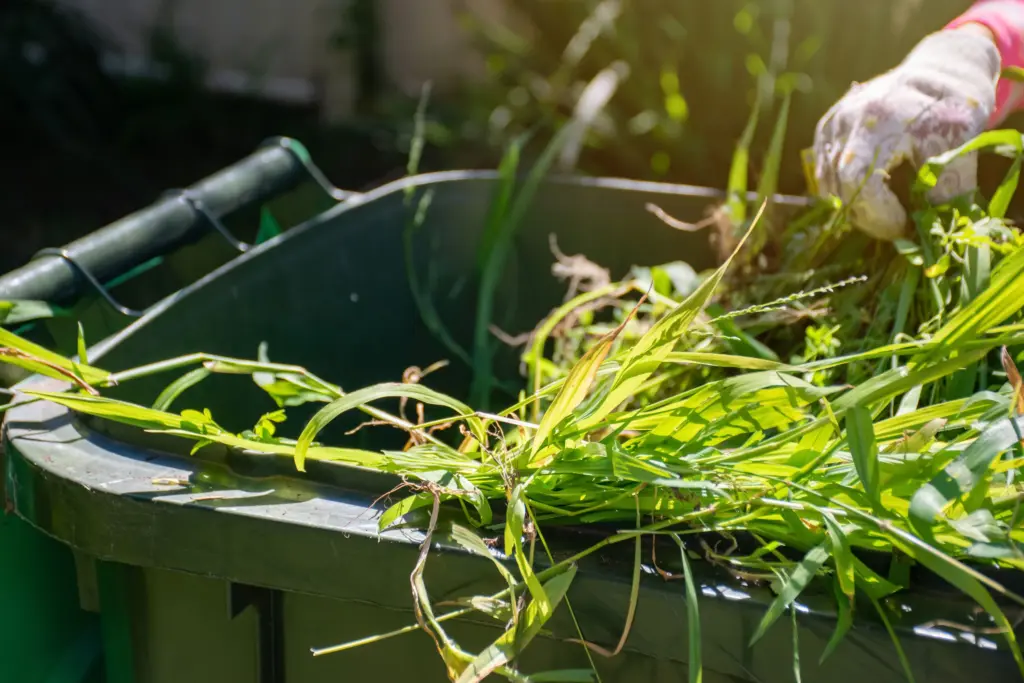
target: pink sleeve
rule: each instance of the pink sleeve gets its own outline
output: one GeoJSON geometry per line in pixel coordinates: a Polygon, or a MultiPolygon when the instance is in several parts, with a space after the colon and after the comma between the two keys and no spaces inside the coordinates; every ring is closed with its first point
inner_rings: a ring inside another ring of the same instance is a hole
{"type": "MultiPolygon", "coordinates": [[[[1003,68],[1010,67],[1024,68],[1024,0],[977,0],[971,8],[948,24],[945,28],[955,28],[967,23],[977,23],[985,26],[994,34],[1000,54],[1003,68]]],[[[995,126],[1002,122],[1009,114],[1024,107],[1024,88],[1019,84],[1007,79],[1000,79],[997,88],[996,105],[989,122],[989,126],[995,126]]]]}

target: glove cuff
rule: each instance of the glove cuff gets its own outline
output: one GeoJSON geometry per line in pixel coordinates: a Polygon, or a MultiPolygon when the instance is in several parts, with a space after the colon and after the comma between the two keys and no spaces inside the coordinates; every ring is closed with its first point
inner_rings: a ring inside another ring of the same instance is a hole
{"type": "MultiPolygon", "coordinates": [[[[1002,68],[1015,67],[1024,69],[1024,0],[978,0],[970,9],[946,25],[946,29],[957,28],[969,23],[976,23],[985,26],[993,34],[1000,55],[1002,68]]],[[[1001,77],[997,85],[995,106],[988,122],[990,127],[998,126],[1009,114],[1024,108],[1024,84],[1001,77]]]]}

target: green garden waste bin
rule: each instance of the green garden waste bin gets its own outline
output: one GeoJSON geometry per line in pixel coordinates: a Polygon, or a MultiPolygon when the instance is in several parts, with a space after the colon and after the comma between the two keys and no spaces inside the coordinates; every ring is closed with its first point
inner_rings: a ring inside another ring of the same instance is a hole
{"type": "MultiPolygon", "coordinates": [[[[17,327],[17,332],[65,355],[75,354],[78,320],[90,331],[90,338],[101,339],[119,331],[135,319],[133,307],[143,306],[170,295],[234,257],[249,245],[238,241],[239,236],[258,244],[282,229],[275,216],[283,221],[314,215],[336,202],[338,192],[327,187],[299,143],[283,138],[270,141],[252,155],[180,192],[171,192],[162,200],[60,250],[48,250],[24,267],[0,277],[0,299],[42,299],[59,305],[66,313],[59,317],[17,327]],[[211,216],[226,234],[220,234],[210,223],[211,216]],[[90,277],[103,284],[99,292],[90,277]],[[104,294],[118,303],[116,307],[104,298],[104,294]]],[[[100,683],[107,679],[104,671],[103,636],[130,624],[108,619],[101,625],[94,597],[82,595],[72,546],[55,539],[29,524],[8,505],[7,514],[0,515],[0,649],[3,660],[0,681],[16,683],[100,683]]],[[[10,383],[12,366],[0,366],[0,386],[10,383]]]]}
{"type": "MultiPolygon", "coordinates": [[[[332,655],[313,657],[310,649],[371,636],[415,623],[409,579],[423,534],[409,527],[378,534],[376,520],[387,483],[328,463],[313,462],[299,475],[290,460],[210,447],[190,457],[190,444],[72,413],[49,402],[19,404],[6,415],[6,499],[19,517],[74,549],[79,599],[101,619],[107,681],[192,683],[447,680],[432,640],[418,632],[332,655]]],[[[90,350],[90,361],[114,371],[199,351],[253,359],[262,344],[271,361],[301,365],[348,390],[400,378],[409,366],[424,367],[450,354],[421,320],[408,280],[407,256],[426,282],[439,316],[464,344],[472,335],[477,241],[500,179],[494,172],[449,172],[416,176],[353,197],[227,262],[159,303],[90,350]],[[432,197],[422,225],[410,228],[419,200],[428,191],[432,197]]],[[[530,329],[564,297],[565,284],[552,275],[551,234],[565,254],[583,254],[621,277],[632,267],[685,259],[698,271],[713,264],[704,235],[670,230],[644,208],[652,202],[682,220],[697,221],[720,195],[705,189],[609,179],[551,178],[541,187],[515,239],[496,302],[496,324],[513,333],[530,329]]],[[[694,566],[700,586],[705,682],[793,681],[793,633],[780,624],[751,649],[746,645],[773,596],[768,586],[747,584],[714,567],[694,566]]],[[[1014,680],[1018,669],[999,637],[938,627],[943,620],[963,622],[972,606],[938,579],[915,575],[898,628],[906,656],[920,681],[1014,680]]],[[[664,581],[645,563],[635,622],[619,657],[594,657],[603,681],[678,681],[687,679],[688,642],[683,584],[664,581]]],[[[799,643],[804,681],[889,683],[904,680],[899,660],[884,625],[869,619],[858,621],[834,656],[817,664],[835,626],[832,594],[812,587],[800,598],[799,643]]],[[[612,546],[582,562],[569,594],[585,638],[614,647],[625,622],[633,563],[633,550],[612,546]]],[[[239,432],[277,406],[246,377],[217,375],[186,392],[174,408],[208,408],[223,427],[239,432]]],[[[490,563],[437,541],[424,575],[433,603],[502,589],[490,563]]],[[[522,657],[521,671],[588,667],[570,618],[560,611],[522,657]]],[[[377,428],[346,434],[359,420],[339,420],[319,437],[331,444],[373,448],[401,447],[402,435],[377,428]]],[[[449,624],[449,632],[468,649],[482,650],[500,631],[483,617],[449,624]]],[[[465,398],[469,370],[455,362],[430,377],[429,385],[465,398]]],[[[591,545],[600,527],[547,533],[557,555],[591,545]]],[[[112,395],[149,404],[170,378],[158,377],[122,385],[112,395]]],[[[280,429],[294,437],[313,411],[299,408],[280,429]]],[[[510,350],[495,367],[500,379],[517,376],[516,355],[510,350]]],[[[54,385],[53,381],[31,377],[28,385],[54,385]]],[[[671,552],[658,561],[672,570],[671,552]]]]}

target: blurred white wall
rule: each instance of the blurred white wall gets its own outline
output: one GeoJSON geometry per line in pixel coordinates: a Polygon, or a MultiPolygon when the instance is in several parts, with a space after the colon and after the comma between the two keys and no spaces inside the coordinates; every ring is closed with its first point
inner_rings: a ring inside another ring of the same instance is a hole
{"type": "MultiPolygon", "coordinates": [[[[204,60],[209,69],[209,86],[218,89],[255,92],[265,96],[301,102],[320,101],[326,118],[339,119],[351,111],[355,94],[352,56],[327,44],[332,33],[343,28],[347,0],[59,0],[63,4],[85,13],[119,49],[125,58],[111,67],[138,73],[154,69],[146,59],[151,31],[159,26],[169,30],[177,43],[188,53],[204,60]]],[[[428,79],[440,90],[466,77],[479,77],[481,60],[474,54],[459,24],[457,8],[466,0],[377,0],[381,36],[380,57],[387,81],[402,92],[415,95],[428,79]]],[[[477,6],[489,13],[499,10],[505,0],[469,0],[476,12],[477,6]]]]}

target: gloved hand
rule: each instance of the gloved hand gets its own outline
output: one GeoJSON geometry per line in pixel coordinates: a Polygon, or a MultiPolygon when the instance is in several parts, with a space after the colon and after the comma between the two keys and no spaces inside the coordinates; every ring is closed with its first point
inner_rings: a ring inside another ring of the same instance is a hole
{"type": "MultiPolygon", "coordinates": [[[[849,204],[851,224],[878,239],[893,240],[903,235],[907,216],[903,205],[887,184],[888,173],[907,160],[916,168],[929,158],[961,145],[985,130],[995,108],[1001,57],[995,41],[985,29],[972,25],[968,27],[942,30],[925,37],[897,67],[865,83],[855,85],[826,113],[817,126],[813,150],[819,194],[836,196],[849,204]]],[[[929,199],[938,204],[975,189],[977,181],[977,152],[961,157],[946,168],[929,199]]]]}

